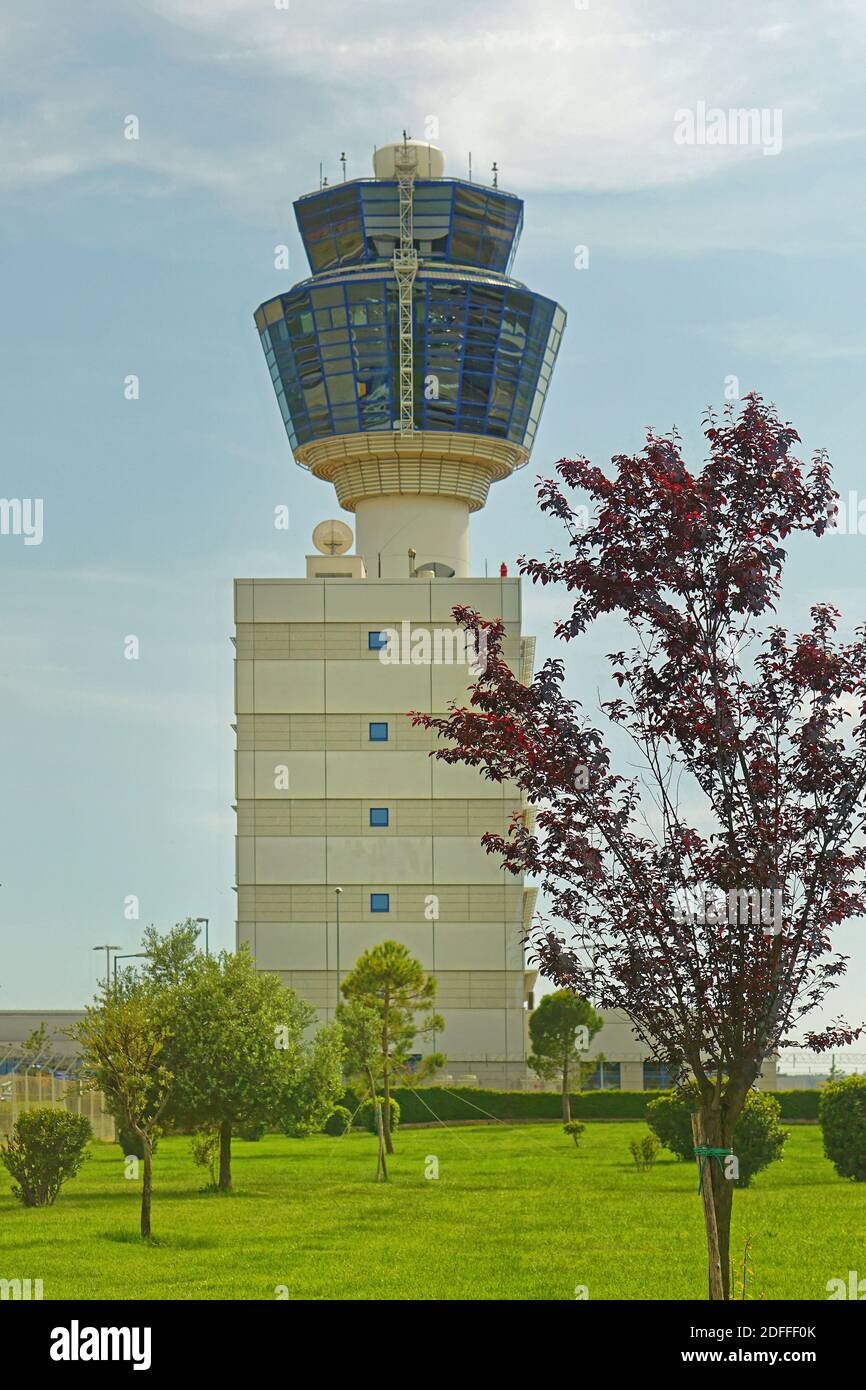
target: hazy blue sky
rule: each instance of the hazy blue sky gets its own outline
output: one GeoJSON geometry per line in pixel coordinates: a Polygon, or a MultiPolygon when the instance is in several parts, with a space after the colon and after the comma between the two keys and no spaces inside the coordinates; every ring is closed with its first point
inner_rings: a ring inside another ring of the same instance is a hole
{"type": "MultiPolygon", "coordinates": [[[[318,185],[319,162],[334,182],[345,150],[349,176],[369,175],[371,149],[408,130],[424,138],[437,124],[449,171],[485,179],[495,158],[501,185],[526,197],[525,233],[513,274],[566,306],[570,321],[531,467],[494,493],[473,527],[476,569],[547,548],[557,534],[533,509],[533,477],[561,456],[583,451],[599,462],[640,447],[645,425],[678,426],[693,446],[704,405],[723,406],[727,376],[772,398],[803,434],[803,453],[828,446],[840,489],[865,491],[861,418],[863,400],[864,82],[866,11],[857,0],[700,6],[692,0],[441,1],[437,4],[288,0],[102,0],[17,6],[5,0],[2,33],[2,496],[44,498],[43,544],[1,536],[2,1007],[75,1007],[90,995],[100,962],[91,945],[108,940],[134,951],[141,926],[123,919],[124,896],[139,895],[142,924],[208,914],[217,947],[233,943],[232,577],[301,574],[313,523],[336,512],[331,490],[293,465],[251,317],[255,306],[306,274],[290,203],[318,185]],[[675,112],[700,104],[780,112],[782,146],[677,144],[675,112]],[[292,530],[274,531],[273,507],[291,505],[292,530]],[[140,661],[124,660],[123,637],[134,632],[141,641],[140,661]],[[290,246],[290,270],[274,270],[274,245],[290,246]],[[140,400],[124,399],[126,375],[140,376],[140,400]],[[589,247],[589,269],[575,269],[575,246],[589,247]],[[127,116],[139,118],[140,139],[123,138],[127,116]]],[[[799,624],[819,596],[839,603],[849,628],[864,615],[864,536],[794,543],[782,618],[799,624]]],[[[569,656],[573,691],[594,702],[610,638],[599,631],[569,656]]],[[[865,927],[850,925],[838,938],[856,959],[832,1010],[864,1015],[865,927]]],[[[557,597],[526,592],[527,625],[546,654],[557,597]]]]}

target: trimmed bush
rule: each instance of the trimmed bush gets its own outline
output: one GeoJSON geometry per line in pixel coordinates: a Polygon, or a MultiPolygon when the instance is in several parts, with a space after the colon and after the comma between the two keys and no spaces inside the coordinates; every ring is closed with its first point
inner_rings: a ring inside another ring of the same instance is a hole
{"type": "MultiPolygon", "coordinates": [[[[737,1187],[749,1187],[756,1173],[780,1158],[789,1133],[780,1128],[781,1106],[773,1093],[750,1091],[734,1130],[732,1147],[738,1162],[739,1176],[734,1180],[737,1187]]],[[[652,1102],[648,1109],[647,1120],[658,1141],[683,1161],[694,1162],[694,1143],[691,1125],[691,1115],[697,1108],[696,1088],[690,1087],[687,1091],[670,1093],[652,1102]]]]}
{"type": "MultiPolygon", "coordinates": [[[[393,1094],[399,1099],[403,1124],[431,1122],[434,1116],[447,1122],[458,1120],[481,1122],[486,1118],[529,1121],[552,1120],[562,1123],[562,1100],[560,1091],[503,1091],[470,1087],[425,1086],[418,1089],[399,1088],[393,1094]]],[[[584,1120],[601,1119],[644,1119],[649,1101],[668,1092],[653,1091],[631,1092],[610,1090],[571,1093],[572,1117],[584,1120]]]]}
{"type": "Polygon", "coordinates": [[[351,1128],[352,1114],[345,1106],[337,1105],[323,1125],[323,1133],[335,1137],[342,1137],[351,1128]]]}
{"type": "Polygon", "coordinates": [[[658,1138],[652,1133],[648,1133],[640,1139],[631,1141],[629,1147],[636,1167],[641,1171],[648,1171],[654,1163],[660,1146],[658,1138]]]}
{"type": "Polygon", "coordinates": [[[697,1107],[695,1098],[671,1092],[653,1101],[647,1109],[647,1122],[661,1145],[676,1155],[679,1160],[694,1161],[691,1115],[697,1107]]]}
{"type": "Polygon", "coordinates": [[[565,1134],[570,1136],[573,1140],[575,1147],[579,1146],[580,1138],[584,1131],[586,1126],[580,1121],[572,1120],[563,1124],[563,1130],[565,1134]]]}
{"type": "Polygon", "coordinates": [[[866,1075],[853,1075],[843,1079],[827,1083],[820,1092],[820,1121],[822,1129],[825,1155],[830,1159],[839,1175],[860,1182],[866,1181],[866,1075]]]}
{"type": "Polygon", "coordinates": [[[0,1147],[0,1159],[14,1180],[12,1193],[27,1208],[53,1205],[63,1183],[77,1174],[87,1155],[85,1151],[92,1134],[90,1123],[86,1118],[56,1107],[38,1107],[19,1114],[8,1140],[0,1147]]]}
{"type": "Polygon", "coordinates": [[[739,1177],[734,1181],[737,1187],[750,1187],[754,1174],[783,1157],[783,1148],[789,1137],[789,1131],[780,1128],[781,1108],[773,1093],[752,1091],[747,1096],[743,1109],[735,1127],[733,1147],[739,1163],[739,1177]]]}
{"type": "Polygon", "coordinates": [[[781,1109],[781,1114],[780,1118],[784,1121],[817,1121],[819,1116],[820,1091],[816,1088],[805,1090],[787,1090],[777,1091],[772,1093],[779,1102],[781,1109]]]}
{"type": "MultiPolygon", "coordinates": [[[[377,1133],[376,1110],[373,1102],[370,1098],[363,1104],[357,1118],[358,1124],[375,1134],[377,1133]]],[[[401,1106],[393,1096],[390,1098],[391,1114],[391,1132],[395,1133],[398,1129],[401,1116],[401,1106]]],[[[380,1098],[379,1104],[383,1105],[384,1101],[380,1098]]]]}

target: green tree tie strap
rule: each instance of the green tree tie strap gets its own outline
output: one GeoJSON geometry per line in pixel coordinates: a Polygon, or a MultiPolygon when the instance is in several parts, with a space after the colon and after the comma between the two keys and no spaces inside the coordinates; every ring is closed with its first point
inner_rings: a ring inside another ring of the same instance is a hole
{"type": "Polygon", "coordinates": [[[698,1192],[702,1191],[702,1185],[704,1168],[708,1160],[715,1158],[719,1164],[720,1171],[724,1174],[723,1159],[733,1152],[731,1149],[699,1145],[694,1147],[694,1155],[700,1158],[700,1164],[698,1192]]]}

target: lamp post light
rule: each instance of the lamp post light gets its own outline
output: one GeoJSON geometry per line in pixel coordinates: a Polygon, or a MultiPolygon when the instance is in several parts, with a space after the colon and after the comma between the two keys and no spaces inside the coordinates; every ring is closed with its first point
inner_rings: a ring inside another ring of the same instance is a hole
{"type": "Polygon", "coordinates": [[[209,917],[199,917],[195,919],[197,924],[203,924],[205,928],[205,952],[206,956],[209,955],[209,917]]]}
{"type": "Polygon", "coordinates": [[[336,917],[336,930],[337,984],[337,1003],[339,1006],[340,998],[340,904],[341,896],[343,891],[342,887],[335,887],[336,917]]]}
{"type": "Polygon", "coordinates": [[[106,967],[105,986],[107,991],[111,980],[111,975],[110,952],[117,952],[121,950],[121,946],[117,946],[109,944],[98,945],[93,947],[93,951],[100,951],[104,950],[106,954],[106,967]]]}
{"type": "Polygon", "coordinates": [[[136,953],[127,953],[115,954],[113,962],[113,986],[115,997],[117,994],[117,963],[119,959],[138,958],[145,958],[149,956],[150,952],[138,952],[136,953]]]}

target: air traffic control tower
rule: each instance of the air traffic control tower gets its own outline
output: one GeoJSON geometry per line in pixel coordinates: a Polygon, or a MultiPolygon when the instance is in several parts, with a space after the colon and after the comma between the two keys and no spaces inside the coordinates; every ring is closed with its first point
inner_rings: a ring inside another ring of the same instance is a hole
{"type": "Polygon", "coordinates": [[[273,971],[330,1019],[337,1003],[339,983],[361,952],[386,939],[402,941],[438,979],[437,1007],[447,1025],[435,1045],[449,1057],[445,1073],[507,1088],[525,1077],[527,975],[521,939],[535,896],[480,846],[484,830],[503,830],[522,803],[516,786],[489,782],[474,769],[444,764],[427,756],[436,741],[405,717],[410,708],[444,714],[451,699],[464,703],[473,673],[455,659],[453,607],[463,603],[507,622],[506,658],[529,679],[534,639],[521,635],[520,580],[472,576],[469,515],[484,506],[490,487],[527,463],[565,324],[564,310],[509,277],[524,215],[522,200],[504,190],[446,176],[443,153],[430,145],[406,139],[375,151],[373,179],[353,179],[302,197],[293,206],[313,275],[257,308],[255,319],[295,461],[331,485],[356,534],[341,520],[317,525],[304,578],[236,580],[237,879],[239,942],[249,942],[259,968],[273,971]]]}

